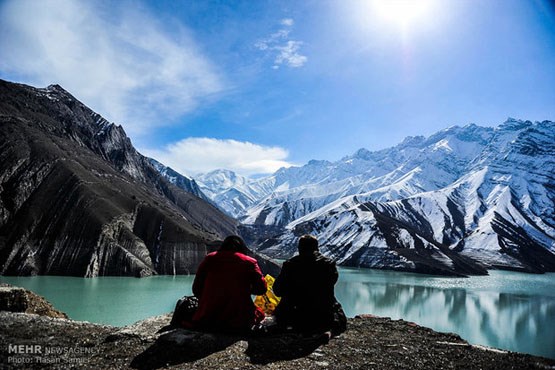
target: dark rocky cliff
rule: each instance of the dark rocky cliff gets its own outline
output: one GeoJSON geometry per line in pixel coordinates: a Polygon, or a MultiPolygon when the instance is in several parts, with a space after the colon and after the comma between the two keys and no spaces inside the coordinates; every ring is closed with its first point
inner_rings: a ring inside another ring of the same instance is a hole
{"type": "Polygon", "coordinates": [[[137,152],[121,126],[110,123],[81,103],[58,85],[40,89],[0,80],[0,275],[25,275],[42,274],[84,276],[89,277],[103,275],[145,276],[153,274],[181,274],[194,273],[198,264],[206,253],[206,242],[222,238],[236,231],[236,222],[202,199],[175,186],[162,177],[146,157],[137,152]]]}

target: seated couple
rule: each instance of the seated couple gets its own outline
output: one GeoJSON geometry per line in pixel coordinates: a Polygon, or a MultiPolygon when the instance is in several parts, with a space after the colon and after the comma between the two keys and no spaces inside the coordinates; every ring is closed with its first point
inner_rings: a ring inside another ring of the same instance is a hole
{"type": "MultiPolygon", "coordinates": [[[[194,313],[191,321],[187,327],[200,330],[238,334],[247,334],[265,318],[264,313],[254,305],[251,295],[262,295],[267,291],[266,283],[256,260],[246,255],[248,247],[239,236],[230,236],[225,239],[218,251],[208,254],[199,266],[193,285],[193,293],[199,300],[198,309],[194,313]]],[[[282,269],[273,286],[273,293],[282,298],[274,313],[278,330],[290,330],[308,334],[325,333],[329,337],[340,334],[345,328],[345,316],[334,295],[334,286],[338,278],[338,273],[334,262],[319,253],[317,239],[309,235],[300,237],[298,245],[299,254],[284,263],[282,269]]]]}

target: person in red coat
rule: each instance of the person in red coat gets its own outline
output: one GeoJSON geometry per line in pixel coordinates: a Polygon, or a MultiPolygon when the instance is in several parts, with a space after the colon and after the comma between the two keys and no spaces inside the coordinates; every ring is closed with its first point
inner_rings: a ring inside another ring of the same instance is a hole
{"type": "Polygon", "coordinates": [[[192,289],[195,296],[199,298],[199,306],[193,317],[193,327],[201,330],[232,333],[247,333],[254,325],[259,323],[264,317],[264,313],[254,305],[251,295],[260,295],[265,293],[267,289],[265,280],[256,260],[244,254],[247,250],[246,244],[239,236],[229,236],[224,241],[218,251],[208,254],[198,267],[192,289]]]}

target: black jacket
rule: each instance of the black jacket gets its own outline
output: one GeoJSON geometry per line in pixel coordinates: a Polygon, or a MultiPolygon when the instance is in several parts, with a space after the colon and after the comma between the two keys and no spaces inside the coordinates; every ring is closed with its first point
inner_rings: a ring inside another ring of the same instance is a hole
{"type": "Polygon", "coordinates": [[[284,263],[282,269],[273,286],[274,293],[282,298],[275,312],[278,323],[284,326],[292,326],[295,330],[308,331],[329,330],[334,320],[334,310],[338,304],[334,294],[334,286],[338,279],[338,273],[335,263],[318,252],[294,257],[284,263]]]}

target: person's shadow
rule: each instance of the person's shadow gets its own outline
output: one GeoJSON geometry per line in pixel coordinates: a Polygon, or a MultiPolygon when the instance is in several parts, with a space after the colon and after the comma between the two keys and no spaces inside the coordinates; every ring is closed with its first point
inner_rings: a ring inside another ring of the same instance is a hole
{"type": "Polygon", "coordinates": [[[253,364],[267,364],[272,362],[295,359],[309,355],[325,342],[318,336],[306,337],[299,334],[289,333],[276,334],[264,336],[249,337],[233,336],[222,334],[198,332],[184,329],[175,329],[162,334],[152,345],[133,359],[129,366],[138,369],[156,369],[196,361],[216,352],[221,351],[241,340],[247,340],[248,346],[245,353],[253,364]]]}
{"type": "Polygon", "coordinates": [[[249,357],[251,363],[264,365],[273,362],[296,359],[310,355],[312,353],[323,344],[327,343],[328,338],[322,335],[306,336],[295,333],[284,333],[268,336],[264,336],[248,339],[248,347],[244,353],[249,357]]]}
{"type": "Polygon", "coordinates": [[[230,346],[241,339],[240,337],[191,331],[183,329],[176,329],[163,334],[148,348],[133,359],[130,366],[137,369],[156,369],[188,362],[192,362],[204,358],[211,354],[222,350],[230,346]]]}

